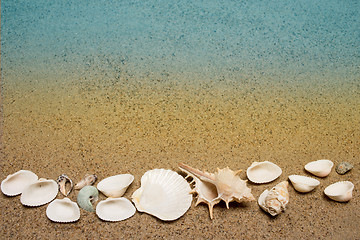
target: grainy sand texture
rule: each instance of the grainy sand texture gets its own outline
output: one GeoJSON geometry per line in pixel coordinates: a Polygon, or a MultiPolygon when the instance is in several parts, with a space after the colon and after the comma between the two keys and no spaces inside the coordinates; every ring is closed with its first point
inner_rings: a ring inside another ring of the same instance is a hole
{"type": "MultiPolygon", "coordinates": [[[[45,215],[47,205],[34,208],[22,206],[20,196],[10,197],[0,194],[0,239],[7,239],[294,239],[359,239],[360,211],[359,191],[360,181],[360,116],[359,31],[357,3],[336,1],[329,4],[325,0],[317,3],[301,1],[291,6],[284,1],[279,3],[215,2],[197,3],[182,1],[173,4],[150,1],[146,3],[109,1],[103,4],[97,3],[54,1],[42,5],[37,2],[19,3],[11,1],[1,1],[1,125],[0,180],[21,169],[31,170],[40,177],[54,179],[65,172],[75,183],[90,173],[95,173],[100,180],[116,174],[131,173],[136,178],[124,195],[129,200],[134,191],[140,187],[140,178],[146,171],[157,168],[171,169],[183,175],[177,165],[182,162],[199,169],[214,172],[217,168],[246,169],[255,161],[271,161],[282,168],[283,174],[273,182],[262,185],[247,183],[256,199],[265,190],[288,178],[292,174],[312,176],[303,169],[306,163],[320,159],[331,159],[335,165],[346,160],[355,167],[345,175],[339,175],[334,170],[325,178],[314,177],[322,183],[310,193],[297,193],[289,183],[290,201],[285,211],[274,218],[260,209],[256,201],[248,203],[231,203],[228,210],[224,201],[214,206],[214,219],[210,220],[207,205],[201,204],[195,207],[195,200],[185,215],[175,221],[165,222],[145,213],[136,212],[134,216],[122,222],[104,222],[94,214],[82,210],[79,221],[68,224],[53,223],[45,215]],[[322,193],[327,185],[346,179],[354,183],[353,199],[346,203],[339,203],[331,200],[322,193]]],[[[72,191],[68,197],[75,202],[79,191],[72,191]]],[[[100,193],[99,201],[107,198],[100,193]]],[[[244,170],[239,176],[246,179],[244,170]]],[[[64,198],[59,192],[57,198],[64,198]]]]}

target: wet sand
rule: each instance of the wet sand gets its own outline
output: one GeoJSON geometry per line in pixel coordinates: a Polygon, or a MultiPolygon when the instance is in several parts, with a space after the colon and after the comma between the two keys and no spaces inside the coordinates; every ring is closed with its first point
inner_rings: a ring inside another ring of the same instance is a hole
{"type": "MultiPolygon", "coordinates": [[[[336,164],[346,160],[354,165],[354,169],[345,175],[338,175],[334,169],[328,177],[320,179],[321,185],[312,192],[305,194],[298,193],[289,185],[290,201],[285,212],[276,217],[271,217],[260,209],[256,202],[245,204],[231,203],[228,210],[223,202],[214,207],[214,219],[210,220],[207,205],[192,206],[184,216],[174,222],[163,222],[147,214],[137,212],[133,217],[125,221],[112,223],[102,221],[94,214],[82,210],[79,222],[68,224],[52,223],[45,215],[46,205],[36,208],[30,208],[20,205],[19,196],[7,197],[1,194],[1,210],[0,235],[2,239],[18,238],[43,239],[63,238],[74,239],[164,238],[169,239],[219,239],[224,238],[263,239],[357,239],[360,235],[359,169],[360,135],[359,87],[355,80],[346,82],[342,85],[319,81],[295,83],[283,81],[255,82],[256,76],[252,80],[233,81],[229,78],[196,82],[184,81],[177,76],[167,76],[167,80],[152,76],[150,81],[129,76],[121,82],[115,82],[107,86],[88,81],[56,83],[38,83],[34,81],[18,84],[9,81],[3,84],[3,117],[1,143],[1,179],[21,169],[31,170],[41,177],[55,179],[64,172],[76,182],[89,173],[96,173],[100,180],[109,176],[122,173],[132,173],[136,178],[125,194],[128,199],[140,185],[140,178],[148,169],[163,168],[178,171],[178,163],[183,162],[197,168],[213,172],[227,166],[234,170],[247,168],[255,161],[271,161],[282,167],[283,173],[276,181],[262,185],[247,183],[256,199],[265,190],[284,180],[291,174],[299,174],[311,176],[302,169],[307,162],[319,159],[330,159],[336,164]],[[345,203],[339,203],[329,200],[323,193],[324,187],[339,180],[351,180],[355,185],[352,201],[345,203]]],[[[68,195],[71,200],[76,201],[77,190],[68,195]]],[[[101,195],[99,201],[106,197],[101,195]]],[[[243,171],[242,178],[246,177],[243,171]]]]}

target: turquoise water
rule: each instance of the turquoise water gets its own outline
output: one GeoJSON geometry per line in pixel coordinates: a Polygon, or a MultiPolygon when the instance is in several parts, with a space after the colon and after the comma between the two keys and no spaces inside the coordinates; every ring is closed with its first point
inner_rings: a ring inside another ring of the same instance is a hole
{"type": "Polygon", "coordinates": [[[64,80],[77,74],[84,75],[86,71],[100,71],[113,75],[120,66],[122,71],[141,76],[151,73],[176,74],[186,76],[185,80],[217,78],[224,75],[232,75],[236,80],[257,74],[266,78],[271,77],[278,80],[293,79],[300,81],[313,76],[342,76],[344,81],[359,76],[360,8],[358,1],[311,1],[303,0],[292,3],[285,1],[196,1],[66,1],[14,1],[4,0],[1,5],[1,33],[2,75],[5,82],[17,79],[23,81],[32,76],[52,76],[44,79],[59,78],[64,80]]]}

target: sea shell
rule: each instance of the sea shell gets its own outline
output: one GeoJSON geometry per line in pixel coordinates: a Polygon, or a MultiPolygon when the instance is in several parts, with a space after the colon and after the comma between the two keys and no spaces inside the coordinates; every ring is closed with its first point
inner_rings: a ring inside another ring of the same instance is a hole
{"type": "Polygon", "coordinates": [[[133,182],[134,178],[134,176],[130,174],[121,174],[113,176],[104,179],[97,184],[97,186],[98,190],[102,192],[105,196],[110,197],[117,198],[123,196],[129,185],[133,182]]]}
{"type": "Polygon", "coordinates": [[[267,183],[272,181],[278,178],[282,173],[282,171],[280,167],[273,163],[268,161],[263,161],[265,162],[254,162],[247,170],[247,176],[250,181],[258,184],[267,183]]]}
{"type": "Polygon", "coordinates": [[[96,202],[98,199],[98,197],[99,193],[97,188],[92,186],[84,186],[79,192],[77,198],[77,202],[80,207],[85,210],[90,212],[94,212],[94,209],[92,204],[96,202]]]}
{"type": "Polygon", "coordinates": [[[135,204],[138,211],[147,213],[165,221],[171,221],[179,218],[190,208],[192,200],[192,196],[190,193],[191,189],[187,181],[180,175],[172,170],[159,169],[155,169],[146,172],[141,179],[141,187],[134,192],[132,196],[132,200],[135,204]]]}
{"type": "Polygon", "coordinates": [[[338,165],[337,165],[335,169],[338,174],[342,175],[346,173],[352,169],[353,167],[353,165],[348,162],[342,162],[338,165]]]}
{"type": "Polygon", "coordinates": [[[324,160],[321,160],[313,161],[305,165],[305,170],[306,170],[316,176],[321,177],[325,177],[329,175],[333,166],[334,165],[332,161],[323,159],[324,160]]]}
{"type": "Polygon", "coordinates": [[[51,221],[63,223],[68,223],[77,221],[80,217],[80,211],[78,206],[75,202],[71,201],[68,197],[63,199],[56,199],[48,205],[47,209],[46,210],[46,215],[51,221]]]}
{"type": "Polygon", "coordinates": [[[65,174],[63,174],[58,177],[57,182],[58,183],[60,192],[65,196],[68,196],[71,191],[72,191],[73,187],[73,183],[71,179],[65,174]],[[69,190],[67,192],[66,189],[66,183],[69,182],[70,184],[69,190]]]}
{"type": "Polygon", "coordinates": [[[57,196],[58,190],[58,185],[55,180],[50,180],[41,178],[37,182],[33,183],[26,188],[27,189],[24,189],[21,195],[20,200],[23,205],[28,206],[34,207],[43,205],[51,201],[57,196]]]}
{"type": "Polygon", "coordinates": [[[228,168],[220,169],[215,173],[204,172],[181,163],[179,164],[179,168],[186,173],[193,178],[192,183],[195,183],[194,190],[193,188],[192,193],[197,193],[197,200],[196,205],[202,202],[206,203],[209,208],[210,218],[213,219],[213,209],[214,205],[218,203],[222,200],[225,201],[227,208],[229,208],[229,202],[235,201],[238,202],[251,201],[255,199],[251,193],[251,189],[247,187],[246,180],[242,180],[237,174],[242,170],[235,172],[228,168]]]}
{"type": "Polygon", "coordinates": [[[135,206],[127,199],[122,197],[120,198],[109,198],[105,200],[99,202],[96,207],[96,213],[99,218],[105,221],[110,221],[112,222],[117,221],[121,221],[131,217],[135,214],[136,210],[135,206]]]}
{"type": "Polygon", "coordinates": [[[86,186],[90,186],[97,180],[97,176],[94,174],[90,175],[86,175],[84,179],[83,179],[75,185],[75,190],[79,190],[86,186]]]}
{"type": "Polygon", "coordinates": [[[275,216],[284,211],[289,201],[289,194],[287,189],[288,185],[288,181],[283,181],[278,184],[269,191],[270,190],[265,190],[260,196],[258,200],[258,203],[261,208],[273,216],[275,216]]]}
{"type": "Polygon", "coordinates": [[[1,184],[1,190],[5,195],[10,196],[15,196],[21,194],[24,189],[29,185],[36,182],[38,180],[38,176],[34,173],[30,171],[26,170],[21,170],[13,174],[7,176],[7,178],[2,181],[1,184]]]}
{"type": "Polygon", "coordinates": [[[311,191],[321,183],[316,179],[309,177],[298,175],[290,175],[289,178],[294,188],[299,192],[305,193],[311,191]]]}
{"type": "Polygon", "coordinates": [[[345,202],[349,201],[352,197],[352,192],[354,188],[354,184],[352,182],[348,181],[339,181],[326,187],[324,191],[325,195],[326,195],[331,199],[335,201],[341,202],[345,202]]]}

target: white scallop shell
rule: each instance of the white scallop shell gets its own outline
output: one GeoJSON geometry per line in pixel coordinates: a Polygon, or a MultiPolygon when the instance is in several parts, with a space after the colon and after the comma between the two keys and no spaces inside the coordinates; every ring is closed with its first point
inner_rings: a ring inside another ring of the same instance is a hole
{"type": "Polygon", "coordinates": [[[80,210],[77,204],[69,199],[70,198],[65,198],[63,199],[56,199],[48,205],[47,209],[46,210],[46,215],[51,221],[63,223],[68,223],[77,221],[80,217],[80,210]]]}
{"type": "Polygon", "coordinates": [[[123,195],[129,186],[133,181],[134,180],[134,176],[130,174],[120,174],[118,175],[112,176],[104,179],[97,184],[97,186],[98,190],[102,192],[105,196],[110,197],[117,198],[123,196],[123,195]]]}
{"type": "Polygon", "coordinates": [[[324,159],[322,160],[312,161],[305,165],[305,170],[306,170],[316,176],[321,177],[325,177],[329,175],[333,166],[334,165],[332,161],[324,159]]]}
{"type": "Polygon", "coordinates": [[[58,190],[58,185],[55,180],[40,179],[36,182],[31,184],[25,189],[24,190],[21,195],[20,200],[23,205],[28,206],[34,207],[43,205],[51,201],[57,196],[58,190]]]}
{"type": "Polygon", "coordinates": [[[135,214],[136,210],[135,206],[127,199],[122,197],[120,198],[109,198],[98,203],[96,209],[96,213],[99,218],[105,221],[121,221],[127,219],[131,217],[135,214]]]}
{"type": "Polygon", "coordinates": [[[326,187],[324,191],[325,195],[326,195],[331,199],[335,201],[341,202],[345,202],[349,201],[352,197],[352,192],[354,188],[354,184],[352,182],[348,181],[339,181],[326,187]]]}
{"type": "Polygon", "coordinates": [[[250,181],[258,184],[267,183],[272,181],[278,178],[282,173],[282,171],[280,167],[273,163],[268,161],[263,161],[265,162],[254,162],[247,170],[247,176],[250,181]]]}
{"type": "Polygon", "coordinates": [[[26,170],[21,170],[13,174],[7,176],[7,178],[2,181],[1,184],[1,190],[5,195],[10,196],[15,196],[21,194],[24,189],[29,185],[37,181],[38,180],[38,176],[34,173],[30,171],[26,170]]]}
{"type": "Polygon", "coordinates": [[[132,200],[135,204],[138,211],[147,213],[165,221],[169,221],[177,219],[183,215],[190,208],[192,200],[192,196],[190,193],[191,189],[188,182],[181,176],[177,173],[171,170],[159,169],[155,169],[146,172],[141,179],[141,187],[134,192],[132,196],[132,200]]]}
{"type": "Polygon", "coordinates": [[[294,188],[299,192],[305,193],[311,191],[321,183],[316,179],[310,177],[298,175],[290,175],[289,178],[294,188]]]}

